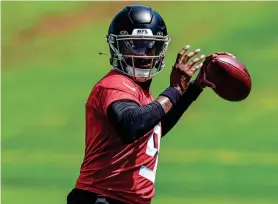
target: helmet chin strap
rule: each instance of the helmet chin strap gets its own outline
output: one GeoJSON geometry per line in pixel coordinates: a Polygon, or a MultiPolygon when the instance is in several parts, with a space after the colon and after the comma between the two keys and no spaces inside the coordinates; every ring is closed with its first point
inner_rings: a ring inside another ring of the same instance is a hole
{"type": "Polygon", "coordinates": [[[154,67],[150,69],[144,69],[132,67],[128,65],[125,68],[126,71],[128,75],[132,77],[135,81],[140,82],[144,82],[153,78],[154,76],[155,75],[159,73],[161,71],[157,72],[157,68],[154,67]]]}

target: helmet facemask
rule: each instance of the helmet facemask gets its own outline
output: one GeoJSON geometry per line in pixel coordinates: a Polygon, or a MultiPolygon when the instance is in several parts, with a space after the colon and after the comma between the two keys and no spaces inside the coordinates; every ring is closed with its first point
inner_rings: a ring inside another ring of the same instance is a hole
{"type": "MultiPolygon", "coordinates": [[[[165,63],[164,59],[170,40],[168,36],[155,35],[157,36],[149,35],[117,35],[111,34],[107,37],[107,41],[110,47],[112,58],[113,68],[118,70],[123,73],[131,77],[138,82],[142,82],[150,79],[163,70],[165,63]]],[[[147,33],[152,32],[149,29],[147,33]]]]}

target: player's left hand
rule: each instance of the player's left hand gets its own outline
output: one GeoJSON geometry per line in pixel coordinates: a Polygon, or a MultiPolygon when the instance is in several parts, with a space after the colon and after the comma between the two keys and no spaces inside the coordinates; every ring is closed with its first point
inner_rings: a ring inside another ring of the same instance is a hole
{"type": "Polygon", "coordinates": [[[201,67],[199,72],[196,78],[193,83],[201,88],[204,88],[209,87],[214,89],[216,86],[215,84],[207,80],[206,75],[207,75],[206,70],[207,72],[207,67],[210,62],[214,58],[218,55],[228,55],[234,58],[236,58],[235,56],[230,53],[226,52],[215,52],[217,53],[207,56],[204,62],[202,67],[201,67]]]}
{"type": "Polygon", "coordinates": [[[216,57],[218,55],[226,55],[230,56],[234,58],[235,58],[237,57],[232,54],[227,52],[217,52],[214,54],[209,56],[216,57]]]}

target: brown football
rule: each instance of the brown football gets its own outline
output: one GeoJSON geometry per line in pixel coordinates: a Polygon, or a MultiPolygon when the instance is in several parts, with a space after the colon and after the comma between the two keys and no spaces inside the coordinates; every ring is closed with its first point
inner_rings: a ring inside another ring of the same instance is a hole
{"type": "Polygon", "coordinates": [[[228,55],[218,55],[212,58],[209,63],[207,67],[207,79],[216,85],[216,89],[213,89],[216,94],[222,98],[229,101],[241,101],[247,98],[251,91],[251,77],[245,65],[240,61],[236,58],[234,58],[228,55]]]}

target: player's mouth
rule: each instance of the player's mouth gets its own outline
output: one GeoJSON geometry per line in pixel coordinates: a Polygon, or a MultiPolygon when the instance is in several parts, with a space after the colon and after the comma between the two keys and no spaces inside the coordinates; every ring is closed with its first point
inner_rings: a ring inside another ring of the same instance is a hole
{"type": "Polygon", "coordinates": [[[150,69],[151,68],[151,64],[147,64],[145,65],[140,65],[137,67],[144,69],[150,69]]]}
{"type": "Polygon", "coordinates": [[[148,60],[142,59],[138,59],[134,60],[134,66],[137,68],[148,69],[152,68],[150,67],[154,65],[150,62],[153,60],[147,59],[148,60]]]}

